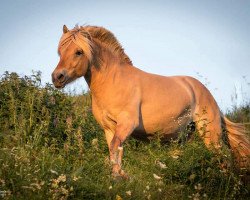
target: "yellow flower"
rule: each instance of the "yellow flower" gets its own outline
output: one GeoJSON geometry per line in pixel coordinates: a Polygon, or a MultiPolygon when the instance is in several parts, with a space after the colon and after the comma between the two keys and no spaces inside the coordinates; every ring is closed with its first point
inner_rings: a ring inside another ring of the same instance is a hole
{"type": "Polygon", "coordinates": [[[96,138],[94,138],[91,143],[93,147],[94,146],[97,146],[98,144],[98,139],[96,138]]]}
{"type": "Polygon", "coordinates": [[[122,200],[121,196],[117,195],[116,196],[116,200],[122,200]]]}

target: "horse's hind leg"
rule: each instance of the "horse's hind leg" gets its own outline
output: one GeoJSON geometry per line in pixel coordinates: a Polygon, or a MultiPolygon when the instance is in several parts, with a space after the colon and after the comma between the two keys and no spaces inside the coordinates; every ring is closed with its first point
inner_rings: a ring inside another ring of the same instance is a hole
{"type": "Polygon", "coordinates": [[[210,114],[198,113],[194,120],[196,125],[196,129],[197,129],[205,144],[208,148],[215,147],[216,149],[220,147],[220,141],[222,132],[221,125],[220,117],[214,116],[210,114]]]}
{"type": "Polygon", "coordinates": [[[209,149],[213,147],[217,149],[221,147],[220,143],[222,134],[221,120],[220,111],[215,101],[211,95],[209,99],[209,96],[207,99],[203,99],[204,101],[197,105],[194,111],[193,116],[194,121],[196,125],[196,131],[197,129],[205,144],[209,149]]]}

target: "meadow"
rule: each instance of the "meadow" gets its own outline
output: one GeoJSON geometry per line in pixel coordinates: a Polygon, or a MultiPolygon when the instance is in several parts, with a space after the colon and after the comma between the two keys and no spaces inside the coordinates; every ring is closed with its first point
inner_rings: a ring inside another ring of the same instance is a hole
{"type": "MultiPolygon", "coordinates": [[[[68,94],[56,89],[51,85],[42,86],[40,71],[30,76],[19,77],[16,73],[4,73],[0,79],[0,199],[114,199],[118,200],[125,199],[192,199],[196,200],[203,199],[249,199],[250,184],[246,177],[246,172],[237,170],[228,148],[225,144],[221,151],[216,153],[206,149],[202,141],[194,131],[189,138],[186,132],[180,133],[180,138],[163,145],[157,138],[147,143],[141,142],[131,138],[124,145],[125,152],[123,165],[130,178],[129,180],[114,180],[111,176],[111,168],[108,158],[108,149],[103,132],[92,115],[90,93],[85,93],[80,95],[68,94]]],[[[250,132],[250,102],[246,102],[243,106],[231,108],[226,114],[233,122],[244,122],[250,132]]]]}

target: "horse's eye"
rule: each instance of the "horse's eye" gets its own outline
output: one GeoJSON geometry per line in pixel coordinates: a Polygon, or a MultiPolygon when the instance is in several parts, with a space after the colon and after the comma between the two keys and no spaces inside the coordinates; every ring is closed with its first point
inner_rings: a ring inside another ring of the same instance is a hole
{"type": "Polygon", "coordinates": [[[78,50],[78,52],[77,50],[75,54],[78,56],[82,55],[84,53],[82,51],[78,50]]]}

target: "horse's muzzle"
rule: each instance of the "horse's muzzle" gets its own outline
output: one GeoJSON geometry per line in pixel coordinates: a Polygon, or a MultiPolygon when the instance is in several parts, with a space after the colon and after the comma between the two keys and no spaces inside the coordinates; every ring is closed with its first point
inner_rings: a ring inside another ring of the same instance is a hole
{"type": "Polygon", "coordinates": [[[56,88],[62,88],[66,85],[68,78],[67,73],[63,70],[58,72],[56,71],[55,70],[52,74],[52,81],[53,83],[56,88]]]}

